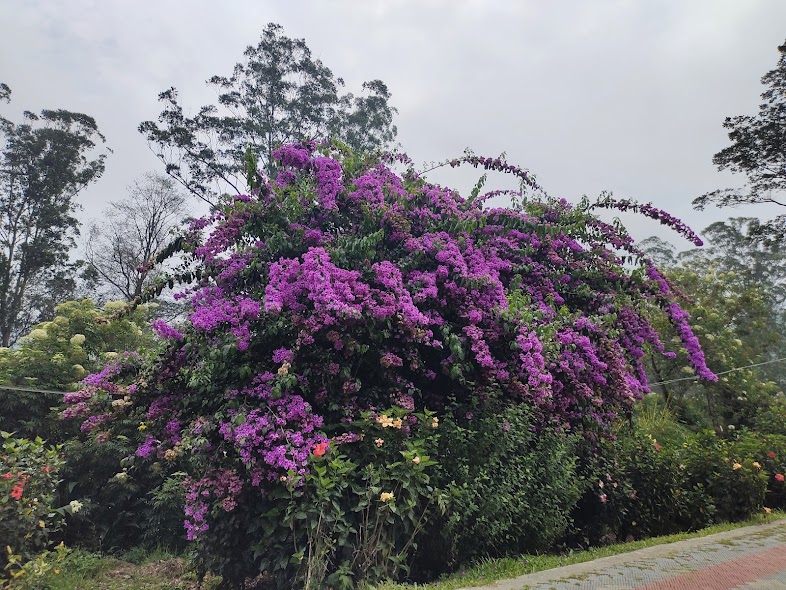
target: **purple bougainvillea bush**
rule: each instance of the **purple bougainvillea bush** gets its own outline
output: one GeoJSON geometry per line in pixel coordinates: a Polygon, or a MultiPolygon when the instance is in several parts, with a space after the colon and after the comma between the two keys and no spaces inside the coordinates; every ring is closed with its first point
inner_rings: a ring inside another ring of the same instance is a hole
{"type": "MultiPolygon", "coordinates": [[[[464,199],[455,190],[429,183],[407,168],[405,158],[364,159],[328,145],[296,144],[275,151],[279,171],[274,179],[256,176],[251,194],[234,197],[205,218],[193,222],[181,245],[199,263],[199,278],[181,294],[190,302],[186,320],[174,328],[159,321],[154,327],[165,343],[158,358],[130,381],[120,365],[88,378],[69,415],[80,417],[91,436],[108,438],[121,431],[136,441],[135,461],[176,464],[187,472],[186,525],[189,539],[200,539],[214,529],[239,530],[234,543],[250,545],[264,533],[248,528],[247,517],[227,525],[241,502],[264,511],[266,499],[298,493],[316,457],[349,456],[362,445],[383,446],[357,425],[372,422],[388,427],[395,416],[397,441],[423,427],[424,411],[463,417],[487,404],[525,404],[531,408],[537,428],[581,433],[591,440],[606,433],[616,416],[648,390],[641,360],[647,347],[670,356],[646,318],[659,308],[673,321],[699,377],[714,378],[668,283],[638,251],[622,228],[599,221],[586,205],[575,207],[562,200],[520,197],[512,208],[485,208],[483,194],[464,199]]],[[[535,185],[528,173],[503,161],[467,156],[450,165],[469,164],[514,175],[525,189],[535,185]]],[[[667,223],[672,219],[649,208],[644,212],[667,223]]],[[[689,230],[674,220],[675,228],[697,241],[689,230]]]]}

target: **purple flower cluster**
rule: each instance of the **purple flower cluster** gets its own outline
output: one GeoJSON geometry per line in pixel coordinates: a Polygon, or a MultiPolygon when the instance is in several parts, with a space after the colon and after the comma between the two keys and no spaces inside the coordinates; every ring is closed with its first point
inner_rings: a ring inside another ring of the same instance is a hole
{"type": "Polygon", "coordinates": [[[703,241],[695,234],[692,229],[679,219],[664,211],[655,207],[651,204],[641,204],[631,199],[615,199],[609,195],[605,195],[592,207],[603,208],[612,208],[624,212],[630,210],[641,214],[658,221],[662,224],[671,228],[699,247],[703,245],[703,241]]]}
{"type": "Polygon", "coordinates": [[[186,490],[185,501],[185,513],[186,517],[184,524],[189,542],[195,540],[203,533],[209,529],[207,519],[211,502],[216,502],[226,512],[232,512],[237,507],[237,499],[243,488],[243,481],[237,472],[231,469],[220,469],[218,470],[211,470],[209,474],[197,480],[188,477],[183,483],[186,490]]]}
{"type": "Polygon", "coordinates": [[[159,319],[154,321],[151,327],[160,337],[166,340],[179,340],[183,339],[183,334],[176,329],[167,324],[164,320],[159,319]]]}
{"type": "Polygon", "coordinates": [[[259,302],[246,296],[238,295],[227,298],[220,287],[206,287],[194,295],[192,299],[193,310],[189,317],[189,321],[195,330],[206,334],[212,333],[221,326],[225,325],[229,327],[229,331],[236,341],[239,350],[246,350],[251,339],[250,330],[251,322],[257,319],[261,311],[261,306],[259,302]]]}
{"type": "Polygon", "coordinates": [[[322,417],[314,414],[310,405],[301,396],[285,391],[277,397],[273,395],[271,389],[272,374],[266,373],[257,377],[252,385],[241,390],[235,399],[247,399],[253,406],[245,406],[232,411],[232,419],[219,423],[219,431],[224,440],[233,444],[239,457],[251,475],[251,485],[258,487],[266,480],[275,481],[292,471],[302,475],[306,470],[309,456],[314,446],[328,439],[318,431],[323,423],[322,417]]]}
{"type": "Polygon", "coordinates": [[[342,168],[341,163],[331,158],[325,157],[317,157],[313,161],[317,185],[317,195],[320,206],[324,209],[330,211],[334,211],[338,209],[337,201],[337,197],[344,189],[342,181],[342,168]]]}

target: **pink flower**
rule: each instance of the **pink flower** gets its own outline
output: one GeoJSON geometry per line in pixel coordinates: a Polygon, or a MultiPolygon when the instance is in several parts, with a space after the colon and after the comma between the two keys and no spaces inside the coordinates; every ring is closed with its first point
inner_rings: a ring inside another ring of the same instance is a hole
{"type": "Polygon", "coordinates": [[[784,475],[780,473],[776,473],[774,477],[775,477],[776,481],[783,482],[785,478],[784,479],[784,475]]]}
{"type": "Polygon", "coordinates": [[[604,494],[600,494],[599,498],[601,502],[605,504],[607,501],[607,496],[604,492],[604,494]]]}
{"type": "Polygon", "coordinates": [[[775,459],[777,454],[771,451],[768,453],[768,457],[771,459],[775,459]]]}

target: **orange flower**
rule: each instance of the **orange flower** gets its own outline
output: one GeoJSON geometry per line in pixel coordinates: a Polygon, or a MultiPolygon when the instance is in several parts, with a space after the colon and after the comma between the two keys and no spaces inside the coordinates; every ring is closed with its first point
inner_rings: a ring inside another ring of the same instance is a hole
{"type": "Polygon", "coordinates": [[[314,457],[318,457],[323,456],[329,448],[328,443],[323,442],[315,445],[313,452],[314,457]]]}
{"type": "Polygon", "coordinates": [[[377,438],[375,441],[375,443],[377,447],[381,447],[383,445],[384,441],[382,438],[377,438]]]}

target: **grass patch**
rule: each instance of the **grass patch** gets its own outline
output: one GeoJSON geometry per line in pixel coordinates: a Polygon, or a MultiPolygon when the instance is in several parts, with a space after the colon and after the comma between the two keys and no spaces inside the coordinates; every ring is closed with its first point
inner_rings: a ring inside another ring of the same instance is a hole
{"type": "Polygon", "coordinates": [[[378,590],[455,590],[461,588],[490,584],[499,580],[511,578],[544,570],[570,565],[682,540],[702,537],[743,527],[786,518],[786,512],[774,512],[768,516],[756,516],[750,520],[736,523],[722,523],[697,531],[677,534],[606,546],[560,555],[525,555],[513,558],[485,559],[465,571],[458,572],[436,582],[425,584],[403,584],[387,583],[374,587],[378,590]]]}
{"type": "MultiPolygon", "coordinates": [[[[190,569],[187,560],[159,550],[149,551],[134,550],[122,558],[105,556],[76,549],[70,552],[59,568],[59,573],[48,573],[36,587],[42,590],[196,590],[197,585],[196,577],[190,569]]],[[[202,590],[209,590],[214,587],[217,580],[208,578],[202,586],[202,590]]]]}

